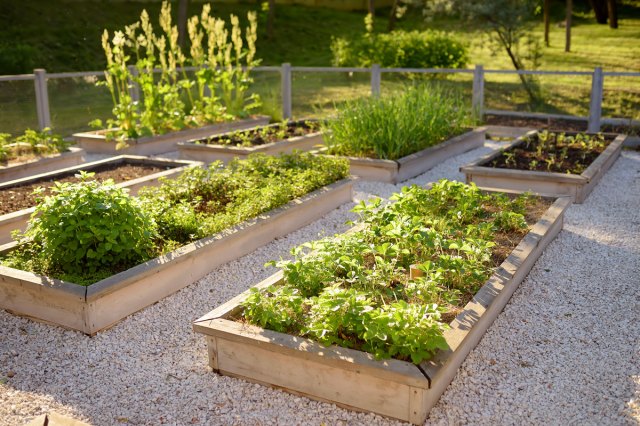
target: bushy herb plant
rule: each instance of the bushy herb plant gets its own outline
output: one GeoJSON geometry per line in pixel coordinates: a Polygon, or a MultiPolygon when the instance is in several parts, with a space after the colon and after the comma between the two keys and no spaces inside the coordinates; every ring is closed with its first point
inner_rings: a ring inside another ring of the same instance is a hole
{"type": "Polygon", "coordinates": [[[153,252],[156,229],[154,221],[145,211],[138,200],[128,196],[128,190],[116,186],[112,180],[101,182],[90,179],[94,174],[81,172],[79,183],[56,183],[52,190],[53,195],[40,200],[24,234],[19,237],[20,247],[10,254],[7,263],[11,266],[32,270],[36,272],[65,278],[92,277],[108,275],[112,269],[125,269],[149,258],[153,252]]]}
{"type": "Polygon", "coordinates": [[[32,157],[55,154],[67,151],[71,143],[64,140],[61,135],[52,134],[48,127],[40,131],[28,129],[21,135],[14,137],[7,133],[0,133],[0,163],[4,163],[13,160],[26,159],[32,157]]]}
{"type": "Polygon", "coordinates": [[[495,266],[493,258],[494,237],[501,234],[524,235],[528,227],[523,215],[532,199],[524,195],[514,200],[498,194],[483,194],[476,186],[442,180],[428,190],[417,186],[407,187],[392,197],[395,202],[385,205],[378,199],[368,203],[361,202],[354,210],[360,215],[362,224],[356,231],[319,240],[293,249],[293,259],[270,263],[283,269],[284,283],[261,290],[253,289],[243,304],[243,316],[248,322],[275,330],[312,338],[327,345],[332,344],[363,350],[374,354],[378,359],[393,357],[418,363],[429,358],[439,349],[447,348],[442,334],[448,327],[442,316],[456,311],[485,283],[495,266]],[[422,274],[411,278],[409,272],[413,264],[422,274]]]}
{"type": "Polygon", "coordinates": [[[373,97],[346,102],[337,112],[337,117],[324,124],[325,135],[324,140],[329,154],[395,160],[439,143],[462,132],[467,127],[473,125],[473,120],[459,95],[434,85],[416,84],[407,87],[401,92],[385,97],[373,97]]]}

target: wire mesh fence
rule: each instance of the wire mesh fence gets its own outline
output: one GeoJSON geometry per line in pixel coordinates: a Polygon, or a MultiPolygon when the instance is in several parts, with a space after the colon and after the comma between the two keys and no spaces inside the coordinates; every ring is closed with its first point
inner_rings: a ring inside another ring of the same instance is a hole
{"type": "MultiPolygon", "coordinates": [[[[592,96],[595,72],[567,72],[547,71],[521,72],[506,70],[483,70],[481,66],[473,70],[429,70],[365,68],[293,67],[286,64],[281,67],[258,67],[252,71],[253,82],[247,94],[259,94],[262,106],[254,112],[268,115],[277,121],[287,118],[327,117],[334,114],[336,107],[345,102],[379,93],[384,96],[400,91],[409,84],[430,84],[446,88],[469,104],[493,111],[515,111],[584,117],[599,121],[601,117],[640,120],[640,73],[604,73],[601,96],[592,96]],[[523,83],[523,79],[529,82],[529,91],[523,83]]],[[[38,75],[0,76],[0,132],[19,133],[28,128],[36,128],[45,121],[41,114],[49,114],[51,125],[57,133],[65,135],[88,129],[90,121],[100,118],[103,122],[112,115],[113,104],[107,88],[95,85],[102,77],[101,73],[75,73],[46,74],[47,108],[43,108],[41,99],[37,105],[34,83],[38,75]]]]}

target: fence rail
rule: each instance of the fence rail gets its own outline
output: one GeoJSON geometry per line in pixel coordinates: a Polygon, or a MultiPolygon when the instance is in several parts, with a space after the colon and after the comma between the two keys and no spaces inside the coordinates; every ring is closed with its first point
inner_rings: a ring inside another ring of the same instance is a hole
{"type": "MultiPolygon", "coordinates": [[[[436,74],[473,74],[471,109],[481,118],[485,113],[523,117],[527,115],[542,118],[558,118],[588,121],[588,131],[599,132],[602,122],[609,123],[637,122],[629,119],[617,118],[602,119],[603,90],[605,77],[640,77],[640,72],[604,72],[600,66],[591,71],[506,70],[486,69],[481,65],[476,65],[474,69],[436,69],[414,68],[382,68],[376,64],[369,68],[355,67],[319,67],[293,66],[287,62],[279,66],[264,66],[252,68],[257,71],[279,72],[281,77],[281,89],[282,117],[287,119],[292,117],[292,101],[293,95],[292,72],[305,72],[370,73],[371,95],[379,97],[381,89],[382,74],[405,73],[436,74]],[[589,107],[589,115],[585,117],[566,115],[532,113],[498,110],[485,110],[485,74],[536,75],[591,76],[591,87],[589,107]]],[[[0,82],[34,80],[35,97],[38,122],[40,129],[51,127],[51,120],[47,84],[48,79],[95,77],[105,76],[103,71],[95,71],[60,73],[48,73],[43,69],[36,69],[33,74],[12,75],[0,76],[0,82]]],[[[139,95],[139,89],[132,83],[132,94],[136,99],[139,95]]],[[[184,71],[196,71],[196,67],[185,67],[184,71]]]]}

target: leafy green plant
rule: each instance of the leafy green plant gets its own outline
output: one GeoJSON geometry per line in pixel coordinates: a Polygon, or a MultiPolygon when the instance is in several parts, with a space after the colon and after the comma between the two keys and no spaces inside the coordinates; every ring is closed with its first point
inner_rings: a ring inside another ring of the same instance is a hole
{"type": "Polygon", "coordinates": [[[392,197],[395,202],[383,205],[380,199],[358,204],[354,210],[360,216],[361,224],[355,231],[305,244],[292,250],[293,259],[269,263],[282,269],[284,278],[281,286],[272,286],[265,290],[254,290],[242,304],[244,320],[274,330],[312,338],[326,345],[335,344],[373,353],[378,359],[393,357],[418,363],[431,357],[439,349],[447,348],[442,334],[448,327],[442,315],[449,315],[465,303],[487,280],[494,266],[494,235],[501,233],[514,237],[523,235],[528,228],[523,214],[534,199],[526,195],[513,199],[497,194],[485,195],[474,185],[442,180],[429,189],[413,186],[404,188],[392,197]],[[409,273],[412,265],[422,271],[420,276],[412,277],[409,273]]]}
{"type": "Polygon", "coordinates": [[[396,31],[378,34],[368,31],[358,38],[333,38],[331,44],[334,66],[347,67],[369,67],[376,64],[389,68],[464,68],[469,60],[467,47],[449,34],[441,31],[396,31]]]}
{"type": "Polygon", "coordinates": [[[103,182],[89,180],[94,174],[81,172],[78,176],[82,181],[76,184],[64,183],[56,183],[52,190],[53,195],[45,198],[37,205],[25,233],[19,237],[19,244],[29,246],[28,251],[33,257],[25,259],[22,251],[9,254],[9,264],[31,263],[36,272],[64,276],[69,275],[80,276],[86,273],[93,275],[104,270],[110,270],[115,265],[125,269],[149,258],[153,251],[156,228],[154,221],[144,211],[139,200],[128,196],[126,189],[118,188],[111,179],[103,182]]]}
{"type": "Polygon", "coordinates": [[[59,153],[67,151],[71,143],[65,140],[59,135],[51,133],[51,129],[46,128],[41,131],[27,129],[23,134],[13,138],[7,133],[0,133],[0,162],[6,162],[12,160],[59,153]]]}
{"type": "Polygon", "coordinates": [[[375,97],[350,101],[338,109],[336,118],[328,121],[322,126],[325,133],[324,140],[330,154],[395,160],[439,143],[462,132],[465,128],[473,125],[473,119],[457,94],[432,85],[421,84],[408,86],[402,92],[386,97],[375,97]]]}

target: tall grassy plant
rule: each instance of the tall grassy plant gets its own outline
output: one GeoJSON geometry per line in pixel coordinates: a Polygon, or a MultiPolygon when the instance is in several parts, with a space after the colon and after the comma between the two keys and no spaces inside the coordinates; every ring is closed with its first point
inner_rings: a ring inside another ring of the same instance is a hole
{"type": "Polygon", "coordinates": [[[439,143],[462,132],[465,127],[473,126],[473,119],[459,94],[429,84],[407,86],[402,92],[386,97],[375,97],[346,102],[338,111],[337,118],[329,121],[324,125],[326,145],[330,154],[393,160],[406,156],[439,143]]]}

